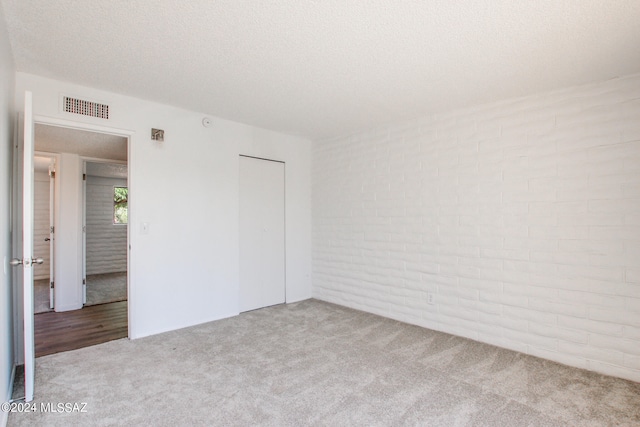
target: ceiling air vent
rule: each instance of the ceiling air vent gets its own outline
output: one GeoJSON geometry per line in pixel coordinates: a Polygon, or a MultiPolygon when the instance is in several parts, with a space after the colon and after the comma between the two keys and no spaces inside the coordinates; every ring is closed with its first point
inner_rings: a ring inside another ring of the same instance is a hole
{"type": "Polygon", "coordinates": [[[104,119],[109,119],[109,106],[105,104],[64,96],[63,101],[64,111],[66,112],[104,119]]]}

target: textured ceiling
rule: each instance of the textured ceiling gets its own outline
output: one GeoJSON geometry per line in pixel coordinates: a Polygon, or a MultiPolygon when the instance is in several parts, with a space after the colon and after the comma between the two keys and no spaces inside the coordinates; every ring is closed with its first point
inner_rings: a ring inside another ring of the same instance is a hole
{"type": "Polygon", "coordinates": [[[18,70],[178,106],[258,126],[317,139],[337,136],[423,114],[580,84],[640,72],[640,0],[471,0],[463,1],[441,0],[264,0],[121,0],[99,1],[75,0],[2,0],[18,70]]]}
{"type": "Polygon", "coordinates": [[[52,153],[74,153],[81,156],[102,159],[127,161],[127,139],[123,137],[94,132],[39,124],[35,124],[34,145],[36,151],[52,153]]]}

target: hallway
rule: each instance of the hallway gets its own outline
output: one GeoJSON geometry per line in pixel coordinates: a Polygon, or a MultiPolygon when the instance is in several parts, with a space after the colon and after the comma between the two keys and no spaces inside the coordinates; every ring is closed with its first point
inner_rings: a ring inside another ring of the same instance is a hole
{"type": "Polygon", "coordinates": [[[48,312],[35,315],[35,349],[36,357],[82,348],[126,337],[128,336],[127,301],[122,301],[91,306],[78,310],[63,312],[48,312]]]}

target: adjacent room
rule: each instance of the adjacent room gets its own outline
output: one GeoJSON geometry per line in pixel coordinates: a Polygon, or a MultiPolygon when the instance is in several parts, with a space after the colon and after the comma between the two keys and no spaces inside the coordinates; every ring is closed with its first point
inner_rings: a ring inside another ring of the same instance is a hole
{"type": "Polygon", "coordinates": [[[127,336],[127,272],[128,204],[127,166],[128,140],[119,136],[49,125],[35,124],[34,129],[34,252],[43,258],[43,263],[34,266],[34,307],[35,355],[40,356],[80,348],[127,336]]]}
{"type": "Polygon", "coordinates": [[[177,0],[93,3],[67,0],[0,0],[0,260],[0,425],[534,425],[567,426],[640,425],[640,25],[640,2],[586,0],[519,2],[496,0],[454,2],[373,0],[368,2],[258,1],[181,2],[177,0]]]}

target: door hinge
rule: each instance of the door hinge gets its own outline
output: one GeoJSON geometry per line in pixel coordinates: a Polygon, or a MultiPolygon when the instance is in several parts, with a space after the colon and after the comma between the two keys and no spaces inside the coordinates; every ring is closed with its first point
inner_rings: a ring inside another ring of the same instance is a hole
{"type": "Polygon", "coordinates": [[[50,288],[53,289],[54,289],[54,283],[52,280],[50,283],[50,288]]]}
{"type": "Polygon", "coordinates": [[[82,232],[85,233],[86,231],[86,226],[83,225],[82,228],[82,232]]]}
{"type": "Polygon", "coordinates": [[[87,278],[83,279],[82,284],[85,285],[86,285],[86,279],[87,278]]]}
{"type": "Polygon", "coordinates": [[[51,226],[50,229],[50,234],[54,234],[54,226],[51,226]]]}
{"type": "Polygon", "coordinates": [[[83,181],[86,181],[86,174],[83,174],[83,181]]]}
{"type": "Polygon", "coordinates": [[[55,171],[51,171],[50,174],[50,178],[53,178],[54,180],[55,176],[55,171]]]}

